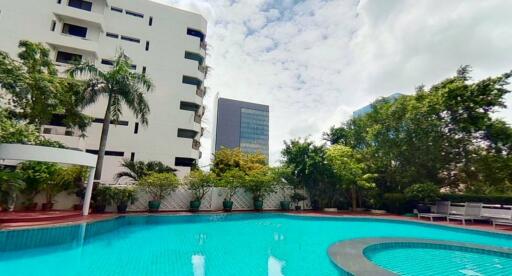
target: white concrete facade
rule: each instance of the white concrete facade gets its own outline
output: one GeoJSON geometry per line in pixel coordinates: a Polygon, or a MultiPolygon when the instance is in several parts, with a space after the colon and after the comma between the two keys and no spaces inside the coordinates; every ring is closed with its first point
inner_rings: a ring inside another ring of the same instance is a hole
{"type": "MultiPolygon", "coordinates": [[[[151,109],[148,128],[139,125],[136,133],[136,119],[126,107],[122,119],[125,125],[111,126],[107,144],[107,149],[101,182],[113,184],[113,176],[120,170],[119,163],[124,158],[130,159],[134,155],[135,160],[158,160],[179,169],[179,176],[188,173],[189,165],[175,162],[196,160],[200,159],[199,140],[202,134],[201,117],[204,112],[203,104],[204,86],[206,20],[200,15],[146,0],[15,0],[0,0],[0,49],[15,57],[19,51],[18,42],[23,39],[47,44],[52,50],[53,59],[57,60],[58,52],[77,54],[105,69],[110,68],[104,62],[112,59],[121,48],[132,60],[138,72],[144,72],[154,81],[155,89],[147,98],[151,109]],[[85,37],[80,37],[76,30],[70,35],[64,24],[87,28],[85,37]],[[183,83],[183,76],[189,77],[195,85],[183,83]],[[178,137],[179,128],[182,136],[187,138],[178,137]]],[[[41,131],[51,139],[61,141],[70,147],[88,151],[98,149],[102,123],[93,122],[87,131],[85,139],[80,139],[76,131],[57,126],[47,126],[41,131]]],[[[105,111],[105,98],[84,112],[96,119],[102,119],[105,111]]],[[[64,71],[68,65],[57,62],[59,70],[64,71]]]]}

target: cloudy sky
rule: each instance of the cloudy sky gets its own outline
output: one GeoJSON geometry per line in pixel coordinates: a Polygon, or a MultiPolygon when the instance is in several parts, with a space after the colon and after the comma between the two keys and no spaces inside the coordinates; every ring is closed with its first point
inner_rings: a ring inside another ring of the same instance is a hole
{"type": "MultiPolygon", "coordinates": [[[[270,153],[273,164],[279,160],[283,141],[295,137],[309,136],[318,140],[322,132],[348,118],[354,110],[367,104],[376,98],[397,92],[410,94],[418,84],[430,85],[453,74],[460,65],[468,64],[473,66],[473,76],[475,80],[491,75],[499,74],[512,69],[512,1],[508,0],[372,0],[280,0],[155,0],[202,14],[209,21],[207,40],[211,48],[207,62],[213,69],[207,80],[210,93],[205,103],[211,108],[214,92],[224,97],[270,105],[270,153]]],[[[209,163],[210,151],[210,131],[203,138],[203,165],[209,163]]],[[[502,110],[498,115],[512,122],[512,110],[502,110]]],[[[206,120],[211,121],[211,113],[206,113],[206,120]]],[[[512,97],[507,101],[512,104],[512,97]]]]}

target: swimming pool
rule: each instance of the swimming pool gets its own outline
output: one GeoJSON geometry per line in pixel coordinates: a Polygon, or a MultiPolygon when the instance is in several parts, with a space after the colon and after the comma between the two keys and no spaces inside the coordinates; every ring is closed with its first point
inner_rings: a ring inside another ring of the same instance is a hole
{"type": "Polygon", "coordinates": [[[5,275],[192,275],[337,275],[343,272],[328,258],[327,249],[335,242],[360,238],[387,237],[405,237],[457,241],[512,248],[512,236],[419,223],[367,218],[345,218],[297,216],[278,214],[218,214],[220,215],[152,216],[126,216],[110,220],[81,225],[26,230],[0,231],[0,274],[5,275]]]}

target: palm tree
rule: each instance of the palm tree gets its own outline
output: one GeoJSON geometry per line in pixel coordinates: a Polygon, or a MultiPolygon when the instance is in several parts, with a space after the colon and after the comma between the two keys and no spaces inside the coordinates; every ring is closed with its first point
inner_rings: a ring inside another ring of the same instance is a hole
{"type": "Polygon", "coordinates": [[[123,178],[127,178],[133,181],[139,181],[143,177],[148,175],[151,173],[170,173],[174,174],[177,170],[159,161],[150,161],[146,162],[142,161],[133,161],[126,159],[122,162],[121,166],[128,170],[127,171],[123,171],[116,174],[115,178],[117,182],[118,181],[123,178]]]}
{"type": "Polygon", "coordinates": [[[73,79],[78,76],[86,78],[86,88],[84,94],[85,99],[84,106],[92,104],[98,100],[100,96],[104,96],[108,98],[102,129],[95,174],[95,180],[100,180],[102,172],[102,168],[110,124],[112,122],[116,124],[122,114],[122,108],[124,104],[130,109],[143,126],[147,126],[150,109],[145,97],[146,94],[151,91],[153,87],[153,83],[146,75],[132,71],[132,64],[130,59],[122,51],[115,59],[111,70],[107,71],[103,71],[99,69],[93,64],[87,62],[74,65],[68,72],[73,79]]]}

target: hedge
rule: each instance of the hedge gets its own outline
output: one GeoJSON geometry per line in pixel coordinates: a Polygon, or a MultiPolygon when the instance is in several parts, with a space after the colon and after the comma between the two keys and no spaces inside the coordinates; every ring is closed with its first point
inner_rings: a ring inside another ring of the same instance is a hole
{"type": "Polygon", "coordinates": [[[508,205],[512,205],[512,196],[508,195],[480,195],[458,194],[441,194],[440,197],[441,200],[450,201],[454,203],[477,202],[481,202],[485,204],[508,205]]]}

